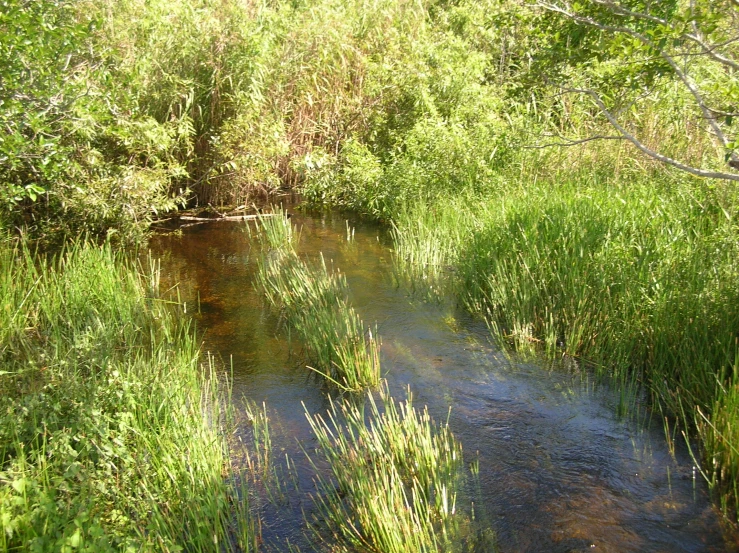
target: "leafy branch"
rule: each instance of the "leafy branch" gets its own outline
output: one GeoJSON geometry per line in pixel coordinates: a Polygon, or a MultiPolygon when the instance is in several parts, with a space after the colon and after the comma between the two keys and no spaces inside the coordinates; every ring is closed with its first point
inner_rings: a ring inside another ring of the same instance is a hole
{"type": "MultiPolygon", "coordinates": [[[[717,14],[704,9],[700,11],[693,1],[685,13],[673,15],[670,20],[652,13],[637,11],[616,0],[589,0],[585,2],[572,2],[568,0],[560,0],[556,2],[539,1],[534,4],[538,8],[560,15],[582,26],[593,28],[613,36],[628,36],[649,53],[661,58],[672,73],[690,94],[701,115],[701,120],[706,122],[717,145],[726,152],[725,160],[732,169],[739,169],[739,157],[736,152],[739,142],[735,136],[729,136],[727,128],[734,116],[735,108],[721,109],[710,104],[707,92],[698,84],[691,71],[691,62],[718,63],[729,81],[739,67],[739,63],[729,47],[739,42],[739,36],[720,36],[717,14]],[[702,31],[701,24],[708,30],[702,31]]],[[[604,102],[601,94],[590,88],[561,87],[564,92],[585,94],[590,97],[621,138],[628,140],[644,153],[652,158],[697,176],[734,181],[739,181],[739,175],[722,171],[714,171],[692,166],[660,153],[647,146],[634,134],[628,131],[604,102]]],[[[728,97],[733,98],[737,93],[730,83],[721,91],[728,97]]],[[[553,145],[571,145],[599,138],[593,137],[580,141],[567,140],[553,145]]]]}

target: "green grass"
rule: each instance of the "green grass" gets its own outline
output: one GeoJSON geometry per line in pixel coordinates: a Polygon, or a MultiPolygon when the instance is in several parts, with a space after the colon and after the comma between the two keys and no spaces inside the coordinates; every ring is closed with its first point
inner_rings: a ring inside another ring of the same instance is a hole
{"type": "MultiPolygon", "coordinates": [[[[703,435],[703,462],[709,480],[727,492],[725,506],[737,502],[733,403],[737,347],[736,200],[733,188],[687,180],[641,156],[625,143],[588,143],[575,148],[527,150],[528,146],[613,133],[594,112],[589,96],[562,94],[556,83],[599,89],[617,111],[624,125],[657,150],[700,167],[723,167],[726,148],[717,148],[696,115],[693,97],[679,81],[650,62],[644,65],[601,32],[595,37],[522,1],[289,0],[269,2],[153,0],[9,1],[0,18],[0,121],[8,136],[0,145],[0,224],[48,241],[84,232],[125,242],[141,241],[152,218],[186,203],[242,203],[251,193],[300,184],[305,199],[351,209],[395,224],[396,248],[410,283],[452,290],[509,345],[582,358],[622,381],[647,385],[658,405],[703,435]]],[[[39,396],[49,380],[81,393],[85,379],[110,372],[128,355],[143,367],[147,355],[170,355],[163,343],[152,302],[131,303],[112,289],[97,301],[97,285],[127,280],[113,271],[99,272],[74,251],[52,271],[41,270],[27,251],[1,251],[0,368],[8,398],[39,396]]],[[[344,279],[321,263],[309,264],[295,256],[291,227],[263,226],[273,249],[264,262],[260,279],[268,297],[299,333],[317,370],[341,388],[357,390],[380,381],[377,342],[347,302],[344,279]]],[[[698,87],[714,80],[711,98],[732,112],[728,75],[698,62],[698,87]]],[[[707,34],[720,37],[726,28],[720,24],[707,34]]]]}
{"type": "Polygon", "coordinates": [[[472,205],[462,200],[448,199],[402,212],[396,221],[394,234],[398,256],[417,267],[409,272],[416,282],[434,281],[440,268],[445,268],[444,283],[472,312],[484,316],[499,339],[510,347],[578,358],[627,386],[636,381],[650,390],[655,407],[682,421],[683,428],[697,430],[702,442],[703,467],[710,482],[721,492],[723,504],[735,511],[739,446],[734,429],[739,422],[739,412],[733,407],[735,394],[739,292],[739,231],[730,199],[720,190],[698,189],[691,182],[676,185],[638,179],[626,185],[589,184],[580,181],[544,182],[510,187],[482,196],[472,205]]]}
{"type": "Polygon", "coordinates": [[[296,241],[291,223],[282,211],[275,211],[277,216],[260,218],[260,224],[266,250],[259,266],[258,281],[271,305],[281,310],[291,328],[295,329],[303,342],[311,362],[317,365],[313,369],[333,384],[346,391],[358,391],[366,387],[378,385],[380,380],[379,339],[368,329],[348,302],[346,279],[337,271],[329,271],[322,257],[320,264],[313,265],[300,259],[295,250],[296,241]]]}
{"type": "Polygon", "coordinates": [[[157,298],[158,276],[154,269],[143,272],[109,248],[76,243],[54,259],[38,259],[24,247],[0,246],[0,314],[3,346],[0,357],[0,551],[221,551],[225,547],[248,551],[253,543],[245,494],[231,465],[224,435],[230,414],[222,401],[225,390],[212,368],[199,366],[200,353],[193,334],[181,320],[182,314],[157,298]]]}
{"type": "Polygon", "coordinates": [[[739,374],[739,359],[737,359],[730,370],[731,374],[723,374],[718,380],[716,398],[712,406],[697,406],[692,415],[702,440],[703,462],[703,475],[712,487],[720,491],[720,506],[724,512],[739,513],[739,374]]]}
{"type": "Polygon", "coordinates": [[[319,475],[324,462],[330,467],[330,477],[317,476],[318,495],[316,499],[319,515],[314,527],[327,551],[362,551],[384,553],[455,551],[460,547],[460,521],[463,517],[457,510],[457,496],[462,476],[462,449],[446,424],[437,425],[433,423],[426,409],[419,411],[413,407],[411,394],[405,402],[395,402],[384,389],[380,405],[370,393],[368,397],[369,412],[355,402],[333,403],[326,419],[319,414],[307,417],[317,440],[316,452],[307,453],[319,475]]]}

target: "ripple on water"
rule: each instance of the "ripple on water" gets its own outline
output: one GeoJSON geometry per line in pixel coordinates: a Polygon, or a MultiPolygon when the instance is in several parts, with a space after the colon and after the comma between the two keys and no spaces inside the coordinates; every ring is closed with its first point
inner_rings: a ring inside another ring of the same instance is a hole
{"type": "MultiPolygon", "coordinates": [[[[484,327],[454,308],[451,302],[426,303],[412,300],[391,278],[392,255],[385,232],[377,226],[357,223],[354,241],[347,244],[345,219],[338,216],[309,217],[295,214],[293,221],[302,226],[300,250],[309,258],[322,254],[347,276],[354,306],[366,323],[377,323],[382,340],[382,367],[394,395],[403,396],[406,384],[411,386],[418,405],[427,404],[436,420],[448,419],[469,460],[479,459],[480,471],[476,512],[486,517],[497,532],[501,551],[564,552],[570,551],[661,552],[738,551],[731,539],[725,541],[719,517],[711,506],[703,480],[694,478],[690,456],[679,446],[673,459],[662,436],[662,427],[621,420],[615,415],[616,396],[605,385],[594,386],[586,374],[552,370],[535,363],[512,360],[489,344],[484,327]]],[[[311,438],[301,402],[313,413],[326,409],[326,399],[318,381],[307,374],[299,342],[290,341],[278,317],[268,311],[253,284],[254,258],[259,253],[241,224],[219,223],[186,228],[180,236],[157,236],[150,242],[154,254],[161,257],[165,286],[178,285],[183,298],[194,315],[206,349],[233,366],[235,401],[243,397],[268,404],[277,459],[287,454],[296,462],[300,487],[283,505],[262,504],[262,532],[270,550],[279,551],[288,537],[293,544],[304,544],[301,509],[310,510],[311,472],[297,442],[310,444],[311,438]]]]}

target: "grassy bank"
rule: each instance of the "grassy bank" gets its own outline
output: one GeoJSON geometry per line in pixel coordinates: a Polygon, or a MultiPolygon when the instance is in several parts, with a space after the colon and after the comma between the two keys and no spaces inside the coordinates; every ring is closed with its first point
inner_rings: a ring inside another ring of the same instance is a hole
{"type": "Polygon", "coordinates": [[[499,194],[479,196],[472,207],[465,200],[451,199],[401,212],[395,223],[395,239],[398,255],[413,266],[411,277],[417,282],[429,281],[455,294],[467,308],[485,318],[498,338],[509,347],[542,352],[552,356],[568,355],[581,359],[601,373],[625,384],[638,382],[650,391],[654,407],[670,417],[676,417],[701,438],[700,454],[707,479],[716,489],[727,512],[737,511],[737,445],[735,429],[739,412],[732,408],[737,383],[739,272],[735,263],[739,252],[739,226],[714,191],[697,189],[691,185],[665,186],[653,181],[604,186],[572,181],[507,186],[499,194]]]}
{"type": "Polygon", "coordinates": [[[199,367],[200,356],[194,334],[158,296],[157,272],[154,267],[144,273],[109,248],[77,243],[52,260],[38,259],[26,247],[12,248],[4,243],[0,252],[0,434],[0,551],[222,551],[224,547],[248,551],[252,541],[245,496],[230,468],[228,448],[222,433],[229,415],[221,403],[218,378],[199,367]]]}
{"type": "Polygon", "coordinates": [[[379,339],[370,329],[365,330],[364,324],[348,301],[347,282],[340,272],[330,272],[322,258],[319,266],[300,259],[295,249],[299,238],[286,214],[279,209],[273,214],[260,218],[261,235],[265,249],[259,264],[258,281],[270,304],[284,314],[287,324],[298,333],[305,346],[308,358],[318,366],[313,369],[333,384],[344,390],[356,392],[368,387],[377,386],[380,380],[379,339]]]}

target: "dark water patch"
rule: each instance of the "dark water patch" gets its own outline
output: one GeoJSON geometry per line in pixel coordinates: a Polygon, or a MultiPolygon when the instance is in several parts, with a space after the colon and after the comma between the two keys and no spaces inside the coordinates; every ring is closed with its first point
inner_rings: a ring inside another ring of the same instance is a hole
{"type": "MultiPolygon", "coordinates": [[[[661,424],[623,420],[615,414],[619,396],[606,385],[596,384],[581,370],[552,370],[540,363],[513,360],[491,345],[485,327],[445,302],[416,302],[392,281],[392,253],[387,235],[381,227],[353,222],[354,240],[347,240],[346,219],[336,216],[309,217],[296,214],[293,219],[301,228],[300,252],[315,259],[321,254],[348,277],[352,304],[367,323],[377,323],[382,340],[381,365],[393,396],[403,397],[407,385],[413,390],[416,406],[426,405],[437,420],[449,420],[451,428],[463,444],[467,461],[479,460],[479,494],[475,508],[496,530],[501,551],[646,551],[661,552],[736,551],[737,547],[724,537],[720,521],[687,452],[678,445],[674,459],[667,446],[661,424]]],[[[234,397],[266,403],[270,413],[276,464],[287,454],[296,464],[298,479],[282,504],[262,504],[262,532],[268,551],[286,550],[285,541],[305,546],[302,508],[310,512],[311,472],[297,443],[311,448],[312,439],[303,406],[311,413],[325,411],[328,402],[320,383],[307,372],[300,344],[289,337],[278,316],[269,311],[253,284],[259,247],[243,223],[222,223],[185,228],[180,235],[154,237],[151,247],[161,257],[166,280],[177,285],[203,335],[204,347],[233,365],[234,397]]],[[[243,428],[244,441],[248,440],[249,428],[243,428]]]]}

